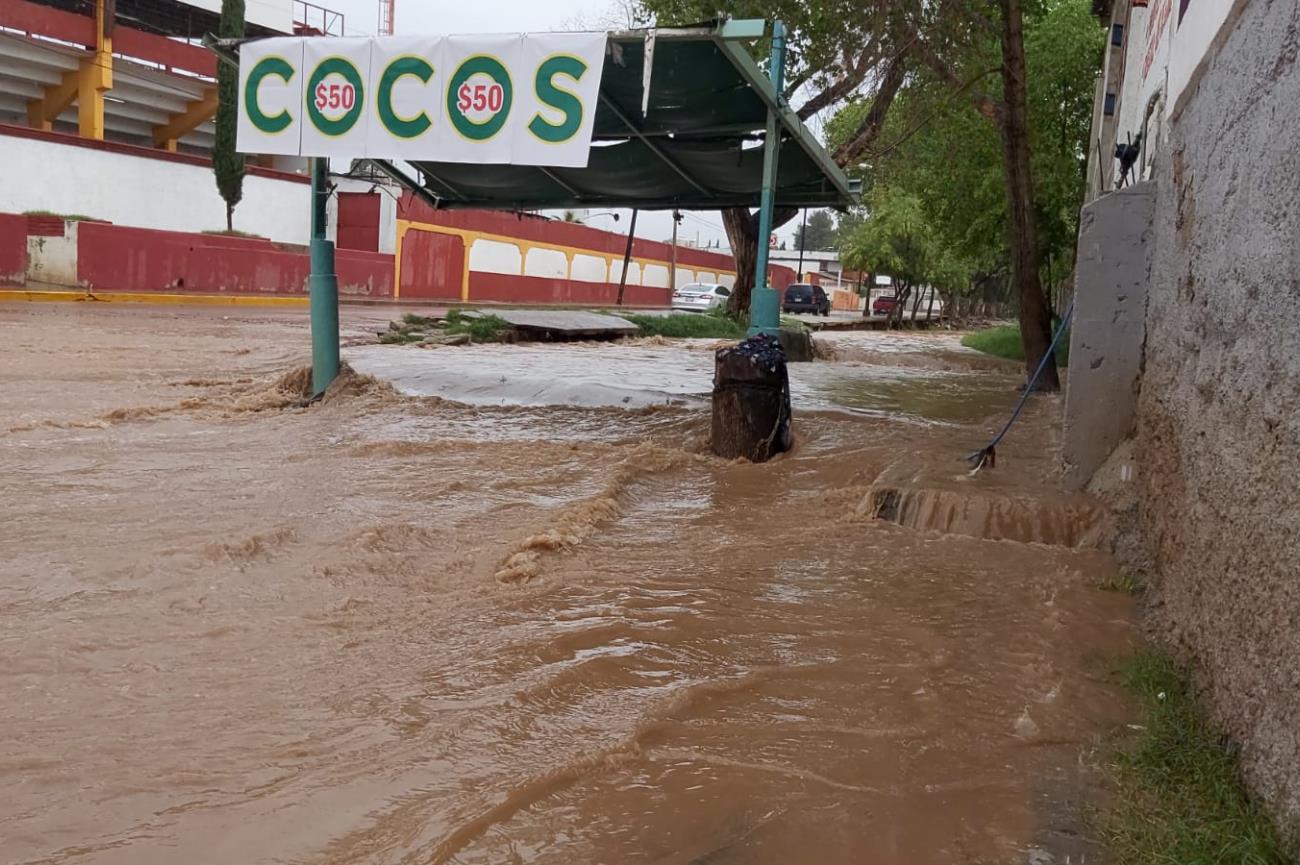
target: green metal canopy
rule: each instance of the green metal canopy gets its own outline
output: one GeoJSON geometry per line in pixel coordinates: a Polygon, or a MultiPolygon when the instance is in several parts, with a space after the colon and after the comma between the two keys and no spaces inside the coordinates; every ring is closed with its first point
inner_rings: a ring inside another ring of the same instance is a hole
{"type": "Polygon", "coordinates": [[[651,209],[713,209],[731,206],[759,206],[763,179],[764,148],[770,110],[776,114],[780,138],[779,169],[774,190],[776,206],[813,207],[847,207],[857,202],[858,182],[850,181],[774,90],[773,84],[738,41],[762,36],[764,21],[715,22],[688,28],[626,31],[609,34],[589,164],[584,168],[554,168],[419,161],[411,163],[419,172],[418,184],[393,166],[377,161],[376,165],[411,186],[434,207],[524,210],[569,207],[613,207],[651,209]]]}

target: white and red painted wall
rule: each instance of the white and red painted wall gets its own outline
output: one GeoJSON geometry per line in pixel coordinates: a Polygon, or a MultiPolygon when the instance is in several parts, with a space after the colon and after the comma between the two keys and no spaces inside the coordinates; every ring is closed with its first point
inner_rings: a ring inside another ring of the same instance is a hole
{"type": "MultiPolygon", "coordinates": [[[[634,238],[626,277],[622,274],[627,236],[532,215],[485,211],[436,210],[408,193],[399,202],[396,232],[397,290],[399,298],[470,302],[586,304],[614,304],[622,281],[626,304],[664,307],[670,303],[673,288],[697,281],[734,286],[736,275],[734,259],[730,255],[684,247],[676,248],[674,280],[674,250],[669,244],[634,238]]],[[[783,288],[796,280],[793,269],[773,265],[768,273],[774,287],[783,288]]]]}

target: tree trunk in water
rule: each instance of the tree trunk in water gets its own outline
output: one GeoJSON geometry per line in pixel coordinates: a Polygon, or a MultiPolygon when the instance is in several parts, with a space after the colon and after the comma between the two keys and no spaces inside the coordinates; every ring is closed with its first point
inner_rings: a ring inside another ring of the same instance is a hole
{"type": "Polygon", "coordinates": [[[734,318],[739,318],[748,312],[754,282],[757,252],[757,220],[746,207],[732,207],[721,210],[722,220],[730,243],[737,270],[736,279],[728,303],[728,313],[734,318]]]}
{"type": "Polygon", "coordinates": [[[910,299],[912,286],[904,284],[896,292],[895,297],[897,301],[887,317],[887,329],[897,328],[901,329],[903,317],[908,300],[910,299]]]}
{"type": "MultiPolygon", "coordinates": [[[[1021,0],[1000,0],[1002,23],[1002,71],[1004,103],[1001,119],[1005,178],[1009,208],[1009,240],[1012,262],[1012,279],[1019,302],[1019,318],[1027,377],[1032,376],[1049,347],[1051,338],[1050,313],[1041,283],[1027,115],[1027,90],[1021,0]]],[[[1059,390],[1059,379],[1054,359],[1049,359],[1036,388],[1047,392],[1059,390]]]]}
{"type": "MultiPolygon", "coordinates": [[[[728,305],[728,314],[737,319],[747,314],[750,308],[752,291],[755,284],[758,246],[759,241],[767,242],[766,238],[758,238],[758,212],[751,213],[746,207],[732,207],[721,210],[723,224],[731,246],[737,269],[737,276],[728,305]]],[[[772,226],[773,232],[798,214],[797,208],[779,207],[774,209],[772,226]]]]}

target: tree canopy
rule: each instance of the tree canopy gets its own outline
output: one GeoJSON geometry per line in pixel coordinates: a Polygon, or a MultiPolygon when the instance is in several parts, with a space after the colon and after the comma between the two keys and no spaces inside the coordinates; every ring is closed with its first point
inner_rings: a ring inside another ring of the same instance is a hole
{"type": "Polygon", "coordinates": [[[834,221],[830,214],[824,210],[818,210],[808,214],[806,224],[799,225],[796,229],[794,239],[794,248],[809,251],[826,250],[834,247],[836,240],[836,229],[834,221]]]}
{"type": "MultiPolygon", "coordinates": [[[[941,270],[949,284],[940,288],[960,291],[987,284],[987,276],[1005,272],[1008,265],[1007,207],[999,130],[972,107],[968,93],[954,93],[949,83],[922,67],[899,92],[878,143],[850,170],[865,182],[868,204],[855,220],[842,220],[841,250],[847,253],[860,244],[855,233],[871,222],[877,203],[876,188],[888,187],[887,202],[895,203],[903,196],[917,204],[928,235],[944,252],[941,270]]],[[[1070,272],[1083,186],[1096,69],[1105,35],[1091,18],[1089,0],[1046,0],[1035,5],[1025,37],[1029,103],[1029,127],[1041,258],[1056,280],[1070,272]]],[[[870,107],[870,100],[857,100],[842,108],[827,125],[828,144],[832,147],[852,134],[870,107]]],[[[965,71],[978,83],[979,68],[995,71],[996,44],[991,34],[987,46],[967,56],[965,71]]]]}

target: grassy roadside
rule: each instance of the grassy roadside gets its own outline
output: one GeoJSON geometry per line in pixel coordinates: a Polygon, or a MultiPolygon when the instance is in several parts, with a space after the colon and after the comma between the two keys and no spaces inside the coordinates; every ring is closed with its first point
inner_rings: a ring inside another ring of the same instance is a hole
{"type": "MultiPolygon", "coordinates": [[[[638,326],[642,336],[660,336],[671,338],[743,339],[748,329],[748,323],[730,318],[722,307],[702,313],[671,313],[667,315],[626,314],[619,316],[638,326]]],[[[808,325],[793,317],[782,316],[780,322],[782,328],[806,330],[808,325]]]]}
{"type": "Polygon", "coordinates": [[[436,339],[466,335],[472,343],[498,342],[504,333],[510,330],[509,324],[500,318],[490,315],[468,316],[459,310],[451,310],[444,319],[433,317],[425,317],[410,313],[404,314],[400,323],[394,322],[387,331],[381,333],[377,340],[382,344],[405,344],[418,343],[430,338],[436,339]]]}
{"type": "MultiPolygon", "coordinates": [[[[997,326],[966,334],[961,341],[964,346],[1001,358],[1023,361],[1024,355],[1019,326],[1014,324],[997,326]]],[[[1057,364],[1062,367],[1068,363],[1069,347],[1069,333],[1063,335],[1057,350],[1057,364]]]]}
{"type": "Polygon", "coordinates": [[[1270,819],[1248,799],[1240,783],[1236,755],[1224,747],[1222,736],[1202,713],[1182,671],[1167,655],[1148,649],[1128,660],[1120,670],[1121,682],[1139,698],[1144,716],[1140,737],[1119,753],[1113,764],[1117,792],[1112,806],[1101,816],[1099,829],[1119,865],[1286,865],[1290,860],[1270,819]]]}
{"type": "Polygon", "coordinates": [[[471,317],[466,316],[459,310],[450,310],[447,316],[445,332],[450,335],[468,334],[473,342],[477,343],[497,341],[503,331],[510,329],[510,325],[502,319],[492,315],[487,315],[471,317]]]}
{"type": "Polygon", "coordinates": [[[638,327],[642,336],[661,336],[669,338],[697,338],[740,339],[744,337],[746,330],[745,326],[723,314],[705,313],[682,313],[665,315],[626,314],[621,316],[638,327]]]}

